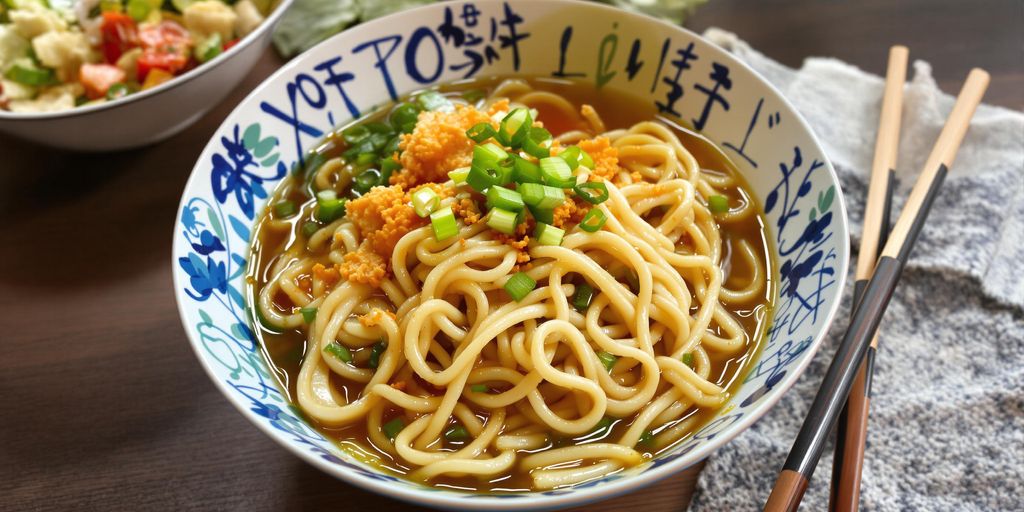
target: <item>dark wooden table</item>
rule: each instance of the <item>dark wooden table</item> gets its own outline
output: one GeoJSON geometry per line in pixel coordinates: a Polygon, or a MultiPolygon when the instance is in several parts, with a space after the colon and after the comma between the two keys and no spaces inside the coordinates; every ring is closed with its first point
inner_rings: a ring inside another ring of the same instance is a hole
{"type": "MultiPolygon", "coordinates": [[[[269,51],[251,74],[223,104],[185,132],[156,146],[117,154],[94,155],[67,154],[0,137],[0,342],[0,510],[103,510],[262,509],[409,510],[406,505],[345,485],[305,464],[249,425],[220,395],[197,364],[179,322],[171,284],[171,234],[180,193],[196,157],[218,125],[242,97],[282,63],[269,51]]],[[[874,73],[882,73],[888,45],[899,42],[910,45],[912,57],[930,60],[940,86],[954,93],[970,66],[983,66],[994,76],[986,102],[1024,109],[1024,3],[1015,0],[993,1],[934,0],[837,2],[712,0],[687,24],[697,32],[716,25],[735,32],[768,55],[794,67],[809,55],[833,55],[874,73]]],[[[608,511],[639,505],[651,512],[686,509],[698,470],[693,469],[636,494],[587,508],[608,511]]]]}

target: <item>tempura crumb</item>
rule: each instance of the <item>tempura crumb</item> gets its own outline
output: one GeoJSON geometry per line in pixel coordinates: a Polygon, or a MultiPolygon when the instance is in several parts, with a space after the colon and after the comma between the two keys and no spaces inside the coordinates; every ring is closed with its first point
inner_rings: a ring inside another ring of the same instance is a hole
{"type": "Polygon", "coordinates": [[[577,145],[591,156],[595,164],[591,174],[595,181],[614,180],[618,175],[620,169],[618,163],[618,150],[610,145],[610,140],[606,137],[596,137],[598,138],[582,140],[577,145]]]}
{"type": "Polygon", "coordinates": [[[356,252],[351,252],[344,255],[344,262],[338,266],[338,271],[343,278],[348,281],[365,284],[378,288],[388,272],[385,260],[377,253],[369,249],[364,243],[356,252]]]}
{"type": "Polygon", "coordinates": [[[553,212],[553,225],[566,230],[566,226],[573,224],[578,224],[590,209],[590,205],[577,198],[573,198],[556,207],[553,212]]]}
{"type": "Polygon", "coordinates": [[[465,135],[466,130],[479,123],[486,122],[494,124],[489,116],[473,107],[465,105],[457,105],[453,112],[431,111],[420,113],[413,133],[402,135],[400,146],[402,171],[392,176],[389,183],[407,188],[430,182],[443,182],[448,180],[447,173],[457,168],[467,166],[471,163],[474,142],[465,135]]]}
{"type": "Polygon", "coordinates": [[[413,230],[426,224],[427,220],[416,215],[409,198],[401,185],[387,187],[375,187],[367,194],[346,204],[346,214],[359,230],[361,236],[370,243],[373,251],[383,258],[389,258],[401,237],[413,230]]]}
{"type": "Polygon", "coordinates": [[[312,268],[313,276],[320,281],[326,286],[329,287],[336,283],[339,279],[339,270],[334,266],[328,267],[320,263],[316,263],[312,268]]]}
{"type": "Polygon", "coordinates": [[[481,221],[482,217],[481,213],[478,208],[476,202],[469,198],[463,198],[463,199],[456,201],[451,205],[453,212],[457,217],[461,218],[466,225],[471,225],[481,221]]]}

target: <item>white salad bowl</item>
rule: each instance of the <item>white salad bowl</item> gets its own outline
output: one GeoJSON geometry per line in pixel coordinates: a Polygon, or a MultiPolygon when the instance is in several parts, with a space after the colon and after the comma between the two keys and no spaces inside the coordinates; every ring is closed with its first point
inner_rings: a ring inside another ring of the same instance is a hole
{"type": "Polygon", "coordinates": [[[173,245],[174,285],[183,325],[198,359],[218,388],[258,428],[304,460],[350,484],[402,500],[440,508],[500,510],[543,509],[577,505],[635,490],[695,464],[747,428],[783,397],[809,363],[837,312],[850,256],[846,212],[837,177],[806,122],[772,85],[720,48],[679,27],[644,16],[593,3],[560,0],[529,2],[465,2],[434,4],[371,21],[337,35],[291,61],[251,93],[222,124],[197,161],[181,201],[173,245]],[[244,278],[254,225],[272,189],[332,128],[411,91],[462,79],[490,75],[573,76],[587,84],[619,90],[655,103],[664,114],[696,126],[734,161],[763,207],[776,267],[769,273],[779,289],[767,336],[730,401],[704,427],[649,462],[593,481],[552,491],[509,494],[468,493],[426,486],[397,478],[359,460],[313,428],[280,391],[262,355],[247,309],[244,278]],[[476,37],[451,38],[453,29],[476,37]]]}
{"type": "Polygon", "coordinates": [[[281,0],[279,4],[258,27],[225,52],[196,68],[155,87],[114,100],[58,112],[40,113],[19,113],[0,110],[0,132],[56,148],[80,151],[108,151],[134,148],[158,142],[177,134],[196,121],[225,98],[253,67],[270,43],[274,27],[294,0],[281,0]]]}

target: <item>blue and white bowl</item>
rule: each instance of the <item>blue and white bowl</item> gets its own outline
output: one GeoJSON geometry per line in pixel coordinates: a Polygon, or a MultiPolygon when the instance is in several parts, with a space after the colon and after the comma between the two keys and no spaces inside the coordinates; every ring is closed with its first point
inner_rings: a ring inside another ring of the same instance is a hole
{"type": "Polygon", "coordinates": [[[702,460],[756,421],[790,388],[813,357],[837,311],[849,260],[847,217],[837,177],[806,122],[772,85],[721,49],[677,26],[598,4],[563,0],[538,2],[460,2],[437,4],[396,14],[347,30],[291,61],[250,94],[223,123],[198,160],[183,195],[173,239],[174,284],[184,328],[202,366],[232,404],[265,433],[303,459],[346,482],[395,498],[431,506],[458,509],[514,510],[563,507],[603,499],[640,488],[702,460]],[[272,189],[332,128],[411,91],[447,82],[492,75],[566,76],[647,99],[665,113],[695,125],[731,157],[764,207],[777,267],[770,271],[779,291],[768,337],[737,393],[705,427],[648,463],[592,482],[553,491],[512,494],[472,494],[425,486],[397,478],[350,457],[306,422],[282,394],[260,352],[246,308],[243,280],[254,223],[272,189]]]}

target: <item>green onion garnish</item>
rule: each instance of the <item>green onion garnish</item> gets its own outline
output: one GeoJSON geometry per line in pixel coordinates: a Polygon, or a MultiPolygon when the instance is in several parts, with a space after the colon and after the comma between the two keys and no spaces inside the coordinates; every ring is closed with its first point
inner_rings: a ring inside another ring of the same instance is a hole
{"type": "Polygon", "coordinates": [[[114,100],[126,96],[131,93],[130,89],[126,84],[118,82],[111,85],[108,90],[105,97],[109,100],[114,100]]]}
{"type": "Polygon", "coordinates": [[[595,163],[592,157],[585,151],[584,152],[581,148],[580,153],[579,164],[582,166],[592,170],[594,169],[595,163]]]}
{"type": "Polygon", "coordinates": [[[572,298],[572,303],[575,309],[581,313],[587,310],[592,300],[594,291],[590,285],[586,283],[582,283],[577,286],[572,298]]]}
{"type": "MultiPolygon", "coordinates": [[[[214,59],[222,53],[223,49],[223,43],[219,33],[215,32],[203,40],[195,47],[194,54],[197,60],[201,62],[207,62],[214,59]]],[[[135,4],[141,4],[145,6],[139,10],[146,13],[135,20],[140,21],[148,16],[151,8],[149,0],[129,0],[129,9],[135,4]]]]}
{"type": "Polygon", "coordinates": [[[364,125],[355,125],[341,131],[342,138],[348,145],[353,145],[359,142],[369,136],[370,132],[364,125]]]}
{"type": "Polygon", "coordinates": [[[588,232],[595,232],[599,230],[603,227],[607,220],[604,212],[596,208],[592,208],[584,217],[579,224],[580,228],[588,232]]]}
{"type": "Polygon", "coordinates": [[[352,360],[352,355],[348,348],[335,341],[328,344],[323,351],[327,352],[338,359],[349,364],[352,360]]]}
{"type": "Polygon", "coordinates": [[[473,89],[463,92],[461,95],[468,103],[473,104],[485,98],[486,96],[486,92],[482,90],[478,89],[473,89]]]}
{"type": "Polygon", "coordinates": [[[715,214],[728,212],[730,208],[728,198],[722,195],[713,195],[708,198],[708,205],[711,212],[715,214]]]}
{"type": "Polygon", "coordinates": [[[380,178],[379,183],[383,186],[387,186],[394,171],[401,169],[401,164],[393,157],[384,158],[380,163],[380,178]]]}
{"type": "Polygon", "coordinates": [[[308,324],[312,324],[315,320],[317,313],[317,307],[304,307],[299,309],[304,321],[308,324]]]}
{"type": "Polygon", "coordinates": [[[486,223],[491,228],[503,233],[510,235],[514,234],[518,222],[517,213],[500,208],[492,208],[489,213],[486,223]]]}
{"type": "Polygon", "coordinates": [[[517,183],[542,183],[543,179],[538,165],[517,155],[513,155],[513,180],[517,183]]]}
{"type": "Polygon", "coordinates": [[[470,172],[470,167],[462,167],[449,172],[448,174],[449,178],[453,181],[456,186],[466,183],[468,176],[470,172]]]}
{"type": "Polygon", "coordinates": [[[306,237],[309,238],[319,230],[321,226],[316,222],[312,221],[308,221],[303,223],[301,229],[302,234],[306,237]]]}
{"type": "Polygon", "coordinates": [[[374,163],[377,159],[377,154],[370,152],[364,152],[358,154],[356,160],[356,165],[366,165],[374,163]]]}
{"type": "Polygon", "coordinates": [[[396,135],[387,141],[380,151],[381,155],[392,156],[399,151],[399,147],[401,140],[400,135],[396,135]]]}
{"type": "Polygon", "coordinates": [[[560,188],[571,188],[575,183],[573,178],[571,169],[564,159],[556,157],[549,157],[545,158],[541,158],[539,162],[544,183],[548,185],[560,188]]]}
{"type": "Polygon", "coordinates": [[[533,122],[529,110],[524,108],[515,108],[504,117],[500,124],[500,132],[504,139],[508,140],[510,146],[517,149],[529,135],[529,130],[533,122]]]}
{"type": "Polygon", "coordinates": [[[293,215],[297,212],[297,208],[294,202],[289,200],[285,200],[276,203],[273,208],[274,213],[276,217],[281,218],[285,218],[289,217],[293,215]]]}
{"type": "Polygon", "coordinates": [[[501,186],[493,186],[488,189],[486,195],[488,208],[499,208],[505,210],[517,212],[523,211],[524,203],[521,195],[517,192],[501,186]]]}
{"type": "Polygon", "coordinates": [[[538,222],[534,234],[538,244],[543,245],[551,245],[556,246],[560,245],[564,236],[564,230],[546,223],[538,222]]]}
{"type": "Polygon", "coordinates": [[[682,355],[681,359],[684,364],[692,368],[693,366],[693,353],[686,353],[682,355]]]}
{"type": "Polygon", "coordinates": [[[569,146],[560,153],[557,156],[566,162],[571,170],[575,171],[579,164],[581,149],[577,146],[569,146]]]}
{"type": "Polygon", "coordinates": [[[553,208],[540,208],[530,205],[526,206],[536,221],[540,223],[545,223],[549,224],[553,223],[553,208]]]}
{"type": "Polygon", "coordinates": [[[427,91],[418,95],[416,98],[421,107],[425,110],[432,111],[438,110],[443,111],[450,111],[455,107],[450,100],[440,93],[436,91],[427,91]]]}
{"type": "Polygon", "coordinates": [[[382,430],[389,439],[393,441],[401,431],[405,428],[405,424],[402,418],[398,417],[393,419],[382,426],[382,430]]]}
{"type": "Polygon", "coordinates": [[[426,217],[435,211],[440,206],[440,198],[434,190],[430,186],[425,186],[415,191],[412,195],[412,201],[415,212],[419,217],[426,217]]]}
{"type": "Polygon", "coordinates": [[[490,389],[488,385],[484,384],[475,384],[470,386],[471,391],[478,393],[487,393],[490,389]]]}
{"type": "Polygon", "coordinates": [[[470,139],[477,143],[482,143],[491,138],[495,137],[496,131],[489,123],[483,122],[475,125],[466,131],[466,136],[470,139]]]}
{"type": "Polygon", "coordinates": [[[6,70],[5,77],[13,81],[26,85],[34,86],[47,85],[55,82],[54,74],[52,70],[45,68],[36,67],[34,63],[29,59],[18,59],[6,70]]]}
{"type": "Polygon", "coordinates": [[[415,127],[420,110],[416,105],[408,103],[401,103],[392,111],[389,117],[389,121],[396,130],[400,130],[404,133],[411,133],[415,127]]]}
{"type": "Polygon", "coordinates": [[[522,148],[525,152],[538,159],[550,157],[550,147],[551,133],[542,127],[532,127],[528,137],[523,141],[522,148]]]}
{"type": "Polygon", "coordinates": [[[499,175],[497,169],[487,169],[480,167],[473,166],[467,175],[466,182],[473,189],[481,193],[485,192],[490,188],[499,184],[499,175]]]}
{"type": "Polygon", "coordinates": [[[376,169],[371,168],[364,171],[353,179],[353,189],[361,193],[365,193],[375,186],[379,185],[381,180],[381,173],[376,169]]]}
{"type": "Polygon", "coordinates": [[[472,166],[484,169],[495,169],[499,167],[501,163],[508,158],[508,153],[499,146],[493,143],[488,143],[480,145],[474,146],[472,161],[472,166]]]}
{"type": "Polygon", "coordinates": [[[618,357],[608,352],[602,351],[597,352],[597,356],[606,369],[606,370],[611,371],[616,362],[618,357]]]}
{"type": "Polygon", "coordinates": [[[519,186],[518,189],[525,203],[531,206],[543,209],[552,209],[564,203],[565,201],[565,195],[562,189],[550,186],[533,183],[524,183],[519,186]]]}
{"type": "Polygon", "coordinates": [[[506,282],[503,287],[516,302],[520,301],[524,298],[536,287],[537,283],[530,276],[523,272],[518,272],[509,278],[506,282]]]}
{"type": "Polygon", "coordinates": [[[373,345],[369,358],[368,363],[369,368],[373,369],[377,369],[379,365],[381,355],[387,347],[386,342],[381,341],[373,345]]]}
{"type": "Polygon", "coordinates": [[[609,194],[606,183],[601,182],[587,182],[575,186],[574,191],[576,195],[588,202],[595,205],[605,201],[609,198],[609,194]]]}
{"type": "Polygon", "coordinates": [[[450,206],[437,210],[430,214],[431,224],[434,234],[436,241],[443,241],[458,234],[459,228],[453,212],[450,206]]]}
{"type": "Polygon", "coordinates": [[[470,437],[469,433],[466,428],[460,425],[456,425],[444,433],[444,436],[446,440],[454,442],[462,441],[467,439],[470,437]]]}
{"type": "Polygon", "coordinates": [[[338,198],[336,193],[332,190],[324,190],[317,193],[317,202],[318,206],[315,215],[318,220],[325,223],[333,222],[345,214],[345,207],[346,199],[342,198],[338,198]]]}
{"type": "Polygon", "coordinates": [[[381,133],[391,135],[393,135],[394,129],[388,124],[383,122],[375,121],[363,124],[367,130],[373,133],[381,133]]]}
{"type": "Polygon", "coordinates": [[[643,432],[638,441],[638,444],[645,445],[650,445],[654,440],[654,434],[648,430],[643,432]]]}

